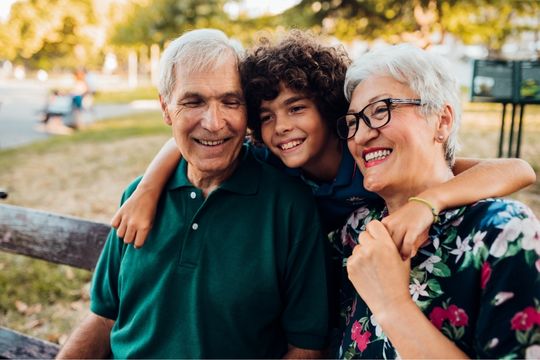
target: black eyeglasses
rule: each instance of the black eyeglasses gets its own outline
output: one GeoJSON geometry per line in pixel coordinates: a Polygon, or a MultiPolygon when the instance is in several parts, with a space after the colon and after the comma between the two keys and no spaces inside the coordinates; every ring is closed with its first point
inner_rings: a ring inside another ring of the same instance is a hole
{"type": "Polygon", "coordinates": [[[346,140],[355,136],[359,126],[360,119],[362,119],[369,128],[374,129],[380,128],[388,124],[391,118],[391,111],[397,104],[421,106],[421,99],[405,99],[387,98],[373,102],[367,105],[361,110],[355,113],[349,113],[337,119],[337,133],[340,138],[346,140]]]}

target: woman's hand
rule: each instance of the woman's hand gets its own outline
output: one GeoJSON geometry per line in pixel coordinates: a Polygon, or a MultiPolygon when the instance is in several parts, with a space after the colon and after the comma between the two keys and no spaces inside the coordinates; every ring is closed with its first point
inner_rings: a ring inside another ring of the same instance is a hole
{"type": "Polygon", "coordinates": [[[433,215],[428,207],[424,204],[412,201],[411,200],[394,212],[381,220],[399,251],[403,259],[407,259],[413,257],[417,251],[428,238],[428,233],[433,221],[433,215]]]}
{"type": "Polygon", "coordinates": [[[123,204],[117,211],[111,221],[111,226],[117,229],[117,236],[123,239],[124,243],[129,244],[133,242],[136,248],[142,247],[153,225],[159,194],[154,191],[142,187],[138,187],[134,192],[123,204]]]}
{"type": "Polygon", "coordinates": [[[376,317],[383,316],[384,311],[407,302],[411,302],[409,290],[410,259],[403,261],[385,226],[381,222],[374,220],[367,225],[366,230],[360,234],[359,240],[347,262],[347,270],[349,279],[359,294],[376,317]]]}

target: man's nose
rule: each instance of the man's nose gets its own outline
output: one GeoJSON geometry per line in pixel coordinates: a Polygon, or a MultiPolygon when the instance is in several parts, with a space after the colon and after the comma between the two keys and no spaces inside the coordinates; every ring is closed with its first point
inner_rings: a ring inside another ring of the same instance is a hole
{"type": "Polygon", "coordinates": [[[222,129],[225,125],[225,119],[221,110],[218,104],[210,104],[204,113],[201,120],[201,126],[209,131],[218,131],[222,129]]]}

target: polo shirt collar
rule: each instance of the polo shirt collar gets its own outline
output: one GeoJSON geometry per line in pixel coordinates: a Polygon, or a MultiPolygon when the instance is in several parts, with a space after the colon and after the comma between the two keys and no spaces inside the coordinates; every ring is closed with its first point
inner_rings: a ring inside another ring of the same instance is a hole
{"type": "MultiPolygon", "coordinates": [[[[259,170],[262,165],[252,156],[246,145],[243,145],[239,155],[240,161],[237,168],[231,176],[218,187],[218,189],[224,190],[240,194],[247,195],[255,194],[258,190],[259,184],[260,172],[259,170]]],[[[194,187],[187,177],[187,162],[183,158],[177,167],[177,168],[171,177],[166,187],[169,190],[185,187],[194,187]]]]}

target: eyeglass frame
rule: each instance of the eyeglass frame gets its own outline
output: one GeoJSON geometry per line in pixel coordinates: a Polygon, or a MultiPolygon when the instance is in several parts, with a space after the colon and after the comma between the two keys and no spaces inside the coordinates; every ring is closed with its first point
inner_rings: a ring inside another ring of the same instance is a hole
{"type": "MultiPolygon", "coordinates": [[[[340,117],[335,121],[337,125],[342,119],[346,119],[346,117],[351,115],[355,117],[355,129],[352,135],[346,137],[342,137],[337,129],[340,127],[336,126],[336,130],[338,137],[344,140],[349,140],[355,136],[359,128],[360,119],[362,119],[367,126],[372,129],[378,129],[383,127],[389,123],[391,118],[391,109],[390,105],[395,104],[412,105],[419,106],[423,105],[420,99],[411,99],[389,98],[377,100],[366,105],[364,108],[357,112],[349,112],[344,115],[340,117]],[[388,111],[388,118],[386,122],[381,125],[376,127],[372,126],[371,121],[368,116],[364,114],[365,109],[378,102],[383,102],[387,105],[388,111]]],[[[350,127],[347,125],[348,129],[350,127]]]]}

